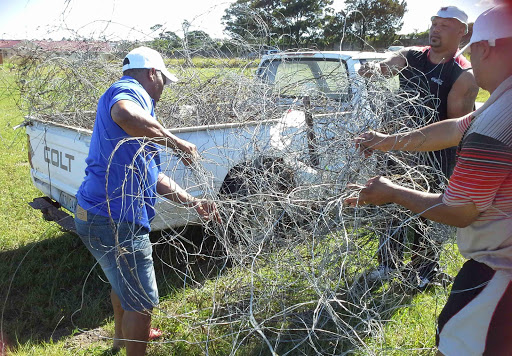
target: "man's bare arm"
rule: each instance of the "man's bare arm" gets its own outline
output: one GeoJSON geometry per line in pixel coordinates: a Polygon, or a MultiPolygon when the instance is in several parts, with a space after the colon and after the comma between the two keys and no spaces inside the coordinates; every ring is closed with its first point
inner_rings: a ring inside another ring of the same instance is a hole
{"type": "Polygon", "coordinates": [[[157,186],[157,193],[166,198],[174,202],[191,207],[195,205],[199,200],[194,197],[182,188],[173,180],[169,177],[163,173],[160,173],[158,177],[157,186]]]}
{"type": "MultiPolygon", "coordinates": [[[[129,100],[120,100],[113,105],[111,111],[111,115],[114,121],[129,135],[133,137],[141,137],[156,138],[156,142],[163,145],[169,145],[172,149],[177,149],[187,154],[193,160],[198,158],[198,153],[195,145],[179,138],[166,129],[147,112],[135,103],[129,100]]],[[[190,163],[190,161],[185,161],[185,163],[190,163]]]]}
{"type": "Polygon", "coordinates": [[[463,118],[446,120],[428,125],[419,129],[404,133],[389,135],[371,131],[364,133],[354,139],[357,148],[362,152],[369,156],[373,150],[379,150],[385,152],[394,150],[395,151],[422,152],[434,151],[458,145],[462,137],[462,133],[457,127],[457,123],[463,118]]]}
{"type": "Polygon", "coordinates": [[[382,177],[373,177],[364,186],[353,184],[346,186],[349,188],[360,190],[358,195],[345,199],[345,203],[351,206],[356,206],[370,204],[380,205],[390,203],[396,203],[430,220],[449,225],[463,228],[474,222],[479,217],[479,212],[474,203],[470,203],[459,206],[448,206],[443,203],[443,195],[417,191],[392,183],[389,179],[382,177]]]}
{"type": "Polygon", "coordinates": [[[198,199],[194,197],[182,188],[172,179],[163,173],[160,173],[158,177],[157,186],[157,193],[174,202],[179,203],[188,207],[194,208],[200,217],[207,220],[214,220],[218,222],[221,222],[220,216],[214,202],[203,199],[198,199]]]}
{"type": "Polygon", "coordinates": [[[147,112],[137,104],[129,100],[120,100],[113,105],[111,109],[111,115],[114,121],[129,135],[135,137],[147,137],[151,138],[166,137],[168,133],[166,129],[147,112]]]}
{"type": "Polygon", "coordinates": [[[474,109],[475,100],[478,94],[479,88],[471,71],[466,71],[461,74],[452,87],[448,95],[447,102],[447,112],[448,118],[456,118],[464,116],[473,111],[474,109]]]}
{"type": "Polygon", "coordinates": [[[388,78],[397,75],[407,64],[406,60],[406,56],[408,52],[408,49],[403,49],[391,57],[378,63],[365,63],[358,71],[359,75],[366,77],[370,77],[375,73],[375,69],[388,78]]]}

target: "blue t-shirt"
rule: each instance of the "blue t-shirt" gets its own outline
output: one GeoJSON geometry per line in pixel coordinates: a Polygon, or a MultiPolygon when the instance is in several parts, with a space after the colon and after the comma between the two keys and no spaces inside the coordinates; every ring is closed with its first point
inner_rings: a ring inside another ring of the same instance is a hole
{"type": "Polygon", "coordinates": [[[106,216],[111,216],[115,221],[132,222],[150,228],[150,223],[154,215],[154,206],[156,199],[156,185],[159,172],[160,161],[156,145],[149,143],[143,143],[141,139],[134,139],[125,132],[112,118],[110,112],[113,105],[120,100],[129,100],[138,104],[146,111],[155,117],[153,100],[138,81],[128,76],[124,76],[116,82],[103,94],[98,103],[97,112],[88,155],[86,162],[85,178],[76,195],[79,205],[91,213],[106,216]]]}

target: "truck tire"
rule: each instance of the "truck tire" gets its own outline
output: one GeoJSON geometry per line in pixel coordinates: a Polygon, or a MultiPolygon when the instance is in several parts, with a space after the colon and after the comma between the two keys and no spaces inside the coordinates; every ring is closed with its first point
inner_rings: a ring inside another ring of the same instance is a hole
{"type": "Polygon", "coordinates": [[[220,189],[219,196],[222,208],[220,210],[223,222],[223,243],[226,247],[226,253],[246,253],[254,248],[259,250],[260,244],[267,244],[276,238],[285,236],[287,227],[290,219],[286,211],[285,197],[295,187],[293,170],[289,169],[281,158],[261,157],[234,167],[227,175],[220,189]]]}

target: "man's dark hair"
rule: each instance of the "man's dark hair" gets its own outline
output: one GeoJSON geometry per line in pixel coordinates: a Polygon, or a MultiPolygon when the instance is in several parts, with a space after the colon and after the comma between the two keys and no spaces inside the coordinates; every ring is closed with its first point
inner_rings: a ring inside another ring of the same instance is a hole
{"type": "Polygon", "coordinates": [[[135,68],[131,69],[128,69],[122,72],[124,76],[129,76],[135,79],[137,79],[141,76],[145,74],[145,72],[149,70],[150,69],[144,68],[135,68]]]}

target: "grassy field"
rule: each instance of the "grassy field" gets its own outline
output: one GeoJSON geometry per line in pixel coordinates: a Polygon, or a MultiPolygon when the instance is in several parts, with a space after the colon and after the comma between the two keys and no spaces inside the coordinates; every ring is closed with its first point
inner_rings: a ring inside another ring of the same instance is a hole
{"type": "MultiPolygon", "coordinates": [[[[15,104],[17,93],[11,91],[12,73],[5,67],[0,67],[0,178],[0,215],[4,223],[0,225],[0,306],[2,311],[1,328],[11,341],[13,355],[109,355],[110,340],[98,341],[94,334],[111,336],[113,331],[112,315],[108,298],[109,286],[104,282],[101,270],[94,266],[94,260],[75,235],[61,231],[55,223],[44,221],[39,213],[27,205],[32,199],[41,195],[31,183],[27,159],[26,136],[23,129],[13,130],[15,126],[23,121],[23,113],[18,110],[15,104]]],[[[151,344],[147,355],[205,355],[204,342],[210,340],[208,354],[227,355],[233,348],[232,339],[224,336],[245,325],[220,325],[213,329],[201,327],[200,321],[210,317],[212,296],[229,299],[230,282],[236,281],[242,286],[251,277],[246,270],[234,268],[219,277],[213,261],[198,259],[185,263],[169,244],[155,244],[157,278],[161,299],[161,310],[154,319],[154,324],[164,330],[166,342],[151,344]],[[195,283],[184,283],[178,274],[186,272],[195,276],[195,283]]],[[[361,350],[360,355],[375,353],[389,355],[429,355],[433,353],[435,321],[449,291],[439,287],[424,293],[412,296],[390,315],[385,325],[385,339],[366,338],[367,351],[361,350]]],[[[269,351],[259,337],[242,333],[238,354],[266,355],[269,351]]],[[[260,273],[274,280],[294,280],[295,276],[279,274],[278,256],[272,264],[261,266],[260,273]]],[[[449,252],[443,255],[443,264],[448,265],[448,272],[454,274],[462,262],[453,245],[447,245],[449,252]]],[[[311,291],[304,287],[302,295],[288,295],[284,290],[280,295],[284,298],[306,298],[311,291]]],[[[300,290],[302,281],[298,280],[293,290],[300,290]]],[[[200,236],[192,232],[187,235],[193,239],[200,236]]],[[[151,237],[156,243],[160,236],[156,234],[151,237]]],[[[244,297],[236,296],[236,301],[244,297]]],[[[196,247],[188,246],[192,251],[196,247]]]]}
{"type": "MultiPolygon", "coordinates": [[[[4,223],[0,226],[0,302],[2,309],[2,328],[13,344],[18,343],[29,350],[42,342],[49,341],[53,335],[71,334],[73,330],[70,321],[70,314],[80,307],[83,280],[94,262],[75,236],[61,231],[55,224],[43,220],[40,213],[27,206],[32,199],[41,195],[33,186],[30,178],[25,134],[23,129],[13,130],[13,127],[23,121],[23,113],[18,110],[14,101],[16,94],[10,91],[9,81],[13,74],[0,67],[1,82],[0,93],[0,143],[1,147],[0,172],[1,186],[0,215],[4,223]]],[[[106,301],[102,298],[96,300],[98,307],[95,312],[78,318],[91,327],[103,322],[109,316],[106,301]]],[[[96,283],[99,292],[107,292],[108,288],[101,283],[96,283]]]]}

